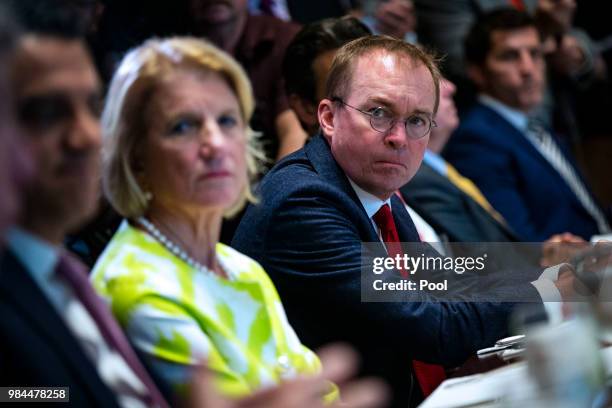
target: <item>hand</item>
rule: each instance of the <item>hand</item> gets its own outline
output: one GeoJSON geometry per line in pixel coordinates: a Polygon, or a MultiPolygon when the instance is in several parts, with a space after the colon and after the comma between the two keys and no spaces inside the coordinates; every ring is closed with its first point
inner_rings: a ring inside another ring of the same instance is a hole
{"type": "Polygon", "coordinates": [[[416,18],[413,4],[411,0],[389,0],[379,2],[375,14],[377,22],[377,30],[382,34],[389,35],[396,38],[403,39],[406,33],[415,31],[416,27],[416,18]]]}
{"type": "Polygon", "coordinates": [[[585,64],[586,59],[585,50],[576,37],[570,34],[563,34],[557,42],[552,50],[548,55],[548,60],[551,66],[558,72],[563,75],[570,76],[580,71],[585,64]]]}
{"type": "Polygon", "coordinates": [[[348,381],[355,373],[357,365],[357,357],[355,352],[346,346],[334,345],[320,350],[319,354],[323,367],[322,371],[319,375],[308,377],[302,377],[286,381],[276,386],[261,390],[249,396],[236,400],[231,400],[220,395],[213,386],[213,373],[205,367],[198,372],[193,383],[189,407],[198,408],[317,408],[329,407],[368,408],[382,407],[388,399],[388,389],[380,380],[366,379],[354,381],[348,381]],[[340,387],[341,400],[331,405],[324,405],[322,398],[330,389],[330,381],[334,383],[340,387]]]}
{"type": "Polygon", "coordinates": [[[607,289],[609,285],[606,271],[612,269],[612,242],[606,241],[600,241],[591,249],[581,252],[572,259],[571,265],[567,264],[561,267],[558,280],[555,283],[562,297],[564,302],[582,300],[586,297],[598,297],[598,301],[606,301],[602,296],[610,297],[611,294],[602,294],[601,289],[603,287],[607,289]]]}
{"type": "Polygon", "coordinates": [[[590,289],[590,292],[599,296],[599,301],[605,301],[610,297],[609,288],[611,283],[610,272],[612,269],[612,242],[608,241],[599,241],[594,247],[580,253],[573,258],[572,262],[578,279],[590,289]],[[601,293],[602,287],[606,289],[601,293]]]}
{"type": "Polygon", "coordinates": [[[542,13],[547,16],[559,26],[561,30],[565,31],[570,30],[576,7],[576,0],[538,0],[537,13],[542,13]]]}
{"type": "Polygon", "coordinates": [[[543,267],[548,267],[562,263],[569,262],[574,255],[588,247],[588,242],[582,238],[566,232],[566,233],[554,235],[544,242],[542,248],[542,255],[540,261],[540,265],[543,267]]]}

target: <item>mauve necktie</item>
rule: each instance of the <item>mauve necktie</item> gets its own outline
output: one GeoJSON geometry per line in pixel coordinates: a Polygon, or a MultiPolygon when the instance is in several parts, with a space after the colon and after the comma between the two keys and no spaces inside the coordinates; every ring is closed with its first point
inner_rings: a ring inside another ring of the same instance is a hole
{"type": "MultiPolygon", "coordinates": [[[[381,236],[387,248],[387,252],[389,256],[395,258],[396,255],[403,257],[403,253],[398,234],[392,215],[391,210],[388,204],[384,204],[374,215],[373,218],[381,232],[381,236]]],[[[446,377],[443,366],[422,362],[414,359],[412,362],[415,375],[425,397],[432,393],[436,388],[446,377]]],[[[407,271],[399,270],[404,278],[408,277],[407,271]]]]}
{"type": "Polygon", "coordinates": [[[143,396],[143,402],[149,406],[168,407],[168,405],[141,363],[104,301],[97,295],[88,279],[88,275],[84,265],[67,253],[62,253],[60,257],[55,272],[60,277],[69,285],[78,299],[83,305],[94,320],[107,344],[119,353],[131,369],[138,377],[148,390],[148,394],[143,396]]]}

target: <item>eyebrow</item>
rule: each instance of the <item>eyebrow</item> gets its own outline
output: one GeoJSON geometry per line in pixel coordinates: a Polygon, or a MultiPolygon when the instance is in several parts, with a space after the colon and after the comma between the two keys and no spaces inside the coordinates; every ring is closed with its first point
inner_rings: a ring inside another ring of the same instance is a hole
{"type": "MultiPolygon", "coordinates": [[[[388,98],[377,96],[366,99],[366,103],[372,103],[379,104],[387,108],[393,108],[393,105],[388,98]]],[[[432,111],[420,109],[414,109],[409,116],[416,115],[414,114],[425,115],[429,117],[429,118],[433,118],[434,114],[432,111]]],[[[395,109],[391,109],[394,111],[395,113],[395,109]]]]}
{"type": "MultiPolygon", "coordinates": [[[[162,121],[167,122],[173,122],[178,119],[182,119],[195,120],[202,121],[207,115],[200,109],[192,107],[187,107],[184,109],[180,109],[173,111],[164,111],[159,117],[162,121]]],[[[227,109],[219,110],[216,114],[216,116],[221,116],[228,115],[235,116],[239,121],[243,121],[240,110],[232,107],[227,109]]]]}
{"type": "Polygon", "coordinates": [[[384,97],[376,96],[372,97],[368,97],[366,101],[366,103],[374,103],[379,104],[386,107],[391,107],[393,106],[392,102],[388,99],[384,97]]]}
{"type": "Polygon", "coordinates": [[[428,110],[425,110],[417,109],[413,111],[412,115],[418,114],[428,116],[429,118],[433,118],[434,114],[434,113],[428,110]]]}

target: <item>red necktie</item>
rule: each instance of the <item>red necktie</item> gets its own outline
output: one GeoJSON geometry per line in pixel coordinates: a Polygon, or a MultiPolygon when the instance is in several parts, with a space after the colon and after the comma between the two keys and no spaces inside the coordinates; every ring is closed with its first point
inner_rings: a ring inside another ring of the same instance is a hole
{"type": "Polygon", "coordinates": [[[150,377],[138,359],[134,351],[104,302],[95,292],[88,279],[85,267],[77,260],[68,254],[61,254],[55,273],[67,283],[94,320],[107,344],[119,353],[148,390],[148,395],[143,397],[145,403],[149,406],[168,407],[168,405],[150,377]]]}
{"type": "MultiPolygon", "coordinates": [[[[391,212],[390,208],[388,204],[385,204],[374,214],[373,219],[380,230],[382,239],[387,249],[388,256],[394,258],[398,255],[401,257],[403,256],[403,251],[401,247],[399,238],[391,212]]],[[[403,278],[407,278],[408,274],[405,270],[401,269],[399,271],[403,278]]]]}
{"type": "MultiPolygon", "coordinates": [[[[373,218],[380,230],[382,239],[386,246],[389,257],[394,257],[397,255],[403,256],[403,252],[401,246],[397,230],[388,204],[384,204],[376,213],[373,218]]],[[[412,360],[413,368],[418,382],[425,397],[432,393],[436,388],[446,377],[445,371],[442,366],[423,362],[416,360],[412,360]]],[[[399,270],[405,279],[408,275],[405,270],[399,270]]]]}

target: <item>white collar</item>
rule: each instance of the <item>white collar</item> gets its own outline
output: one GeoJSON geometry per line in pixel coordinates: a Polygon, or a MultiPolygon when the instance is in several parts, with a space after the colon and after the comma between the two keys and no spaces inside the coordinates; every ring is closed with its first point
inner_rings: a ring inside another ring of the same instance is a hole
{"type": "Polygon", "coordinates": [[[59,248],[22,229],[16,228],[12,228],[7,235],[7,245],[38,284],[44,287],[51,276],[59,259],[59,248]]]}
{"type": "Polygon", "coordinates": [[[528,124],[528,116],[523,112],[510,107],[498,100],[491,97],[491,96],[483,94],[479,94],[478,98],[479,102],[495,111],[505,119],[513,126],[522,133],[526,132],[528,124]]]}
{"type": "Polygon", "coordinates": [[[384,204],[388,204],[391,209],[391,200],[390,196],[387,200],[382,200],[374,195],[360,188],[357,184],[347,177],[350,183],[358,197],[369,218],[372,220],[372,218],[376,213],[384,204]]]}

